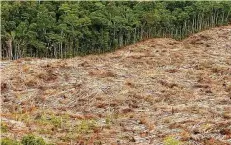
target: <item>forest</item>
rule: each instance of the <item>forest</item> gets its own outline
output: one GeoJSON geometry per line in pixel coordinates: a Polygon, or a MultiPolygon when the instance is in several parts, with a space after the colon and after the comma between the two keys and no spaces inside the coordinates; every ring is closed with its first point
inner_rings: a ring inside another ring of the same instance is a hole
{"type": "Polygon", "coordinates": [[[231,17],[231,1],[220,2],[210,1],[174,1],[140,2],[136,1],[132,2],[106,1],[50,1],[17,1],[9,2],[1,2],[1,53],[2,59],[16,59],[24,57],[55,58],[66,58],[91,54],[97,54],[112,51],[130,44],[151,38],[166,37],[180,40],[190,35],[205,29],[230,23],[231,17]]]}

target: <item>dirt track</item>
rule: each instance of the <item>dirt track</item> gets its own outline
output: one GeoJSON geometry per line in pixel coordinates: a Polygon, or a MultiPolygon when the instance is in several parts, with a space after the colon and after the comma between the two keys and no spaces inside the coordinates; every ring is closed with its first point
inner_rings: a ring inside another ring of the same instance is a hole
{"type": "Polygon", "coordinates": [[[231,144],[231,26],[226,26],[203,31],[180,42],[172,39],[152,39],[132,45],[112,53],[96,56],[78,57],[66,60],[36,59],[26,58],[10,62],[1,67],[2,122],[7,126],[8,130],[2,133],[2,137],[20,138],[24,134],[33,133],[44,138],[48,141],[60,144],[76,143],[95,144],[159,144],[176,140],[185,144],[204,144],[208,145],[217,144],[231,144]]]}

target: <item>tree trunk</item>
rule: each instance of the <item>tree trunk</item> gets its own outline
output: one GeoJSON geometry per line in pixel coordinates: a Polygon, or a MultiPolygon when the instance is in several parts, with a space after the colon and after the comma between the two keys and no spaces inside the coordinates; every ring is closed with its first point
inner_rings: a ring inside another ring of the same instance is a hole
{"type": "Polygon", "coordinates": [[[9,39],[7,42],[8,53],[8,57],[9,59],[13,59],[13,54],[12,49],[13,51],[12,45],[12,41],[13,43],[12,39],[9,39]]]}

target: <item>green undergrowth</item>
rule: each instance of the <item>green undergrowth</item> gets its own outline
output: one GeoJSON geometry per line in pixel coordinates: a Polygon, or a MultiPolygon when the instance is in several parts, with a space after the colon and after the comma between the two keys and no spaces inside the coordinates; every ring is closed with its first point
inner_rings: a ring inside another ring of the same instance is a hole
{"type": "Polygon", "coordinates": [[[2,138],[1,141],[1,145],[52,145],[54,144],[49,144],[45,142],[43,138],[34,136],[35,135],[29,134],[31,135],[27,135],[22,138],[21,141],[19,141],[7,138],[2,138]]]}

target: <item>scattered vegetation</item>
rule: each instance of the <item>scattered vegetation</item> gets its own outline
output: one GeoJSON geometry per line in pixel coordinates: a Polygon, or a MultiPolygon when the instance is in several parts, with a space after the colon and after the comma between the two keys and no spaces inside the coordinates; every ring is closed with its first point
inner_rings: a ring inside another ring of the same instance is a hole
{"type": "Polygon", "coordinates": [[[36,137],[33,135],[28,135],[23,137],[21,142],[22,142],[23,145],[47,145],[45,141],[41,138],[36,137]]]}
{"type": "Polygon", "coordinates": [[[171,136],[167,137],[164,139],[164,145],[182,145],[184,144],[180,141],[171,136]]]}
{"type": "Polygon", "coordinates": [[[62,126],[63,120],[62,116],[57,116],[53,114],[42,114],[38,116],[37,115],[37,119],[36,117],[37,122],[42,124],[45,125],[51,125],[57,129],[57,128],[61,128],[62,126]]]}
{"type": "Polygon", "coordinates": [[[7,138],[1,138],[1,145],[23,145],[21,143],[15,140],[14,140],[7,138]]]}
{"type": "Polygon", "coordinates": [[[82,120],[79,125],[76,126],[76,131],[79,133],[84,133],[85,134],[93,132],[95,128],[96,130],[97,126],[97,125],[95,120],[82,120]]]}
{"type": "Polygon", "coordinates": [[[18,141],[7,138],[2,138],[1,143],[1,145],[53,145],[51,144],[47,144],[43,139],[39,137],[35,137],[34,135],[27,135],[23,137],[21,141],[22,142],[18,142],[18,141]]]}
{"type": "Polygon", "coordinates": [[[6,124],[2,122],[1,123],[1,131],[0,132],[4,133],[8,131],[8,127],[7,124],[6,124]]]}

